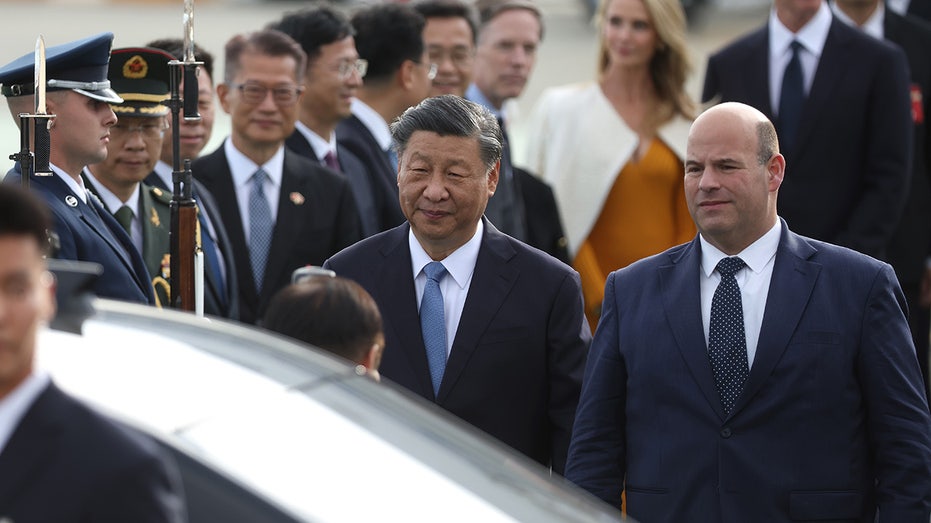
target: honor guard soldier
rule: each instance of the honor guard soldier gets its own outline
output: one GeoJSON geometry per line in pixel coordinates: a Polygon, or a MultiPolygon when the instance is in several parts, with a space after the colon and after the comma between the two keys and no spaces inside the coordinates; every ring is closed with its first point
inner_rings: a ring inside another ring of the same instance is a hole
{"type": "MultiPolygon", "coordinates": [[[[47,202],[53,214],[52,232],[57,235],[60,245],[56,254],[58,258],[94,262],[101,265],[104,272],[94,285],[95,294],[102,297],[135,302],[155,303],[149,275],[141,256],[127,233],[95,197],[88,193],[80,174],[86,165],[101,162],[106,158],[111,137],[110,128],[117,123],[117,118],[109,104],[124,101],[111,89],[107,76],[113,33],[103,33],[85,39],[46,49],[47,112],[56,115],[50,122],[50,159],[52,176],[35,176],[29,181],[33,191],[47,202]]],[[[13,119],[20,125],[19,113],[31,113],[35,110],[34,55],[30,53],[0,68],[0,91],[6,97],[13,119]]],[[[6,175],[6,182],[21,183],[22,174],[18,165],[6,175]]]]}
{"type": "Polygon", "coordinates": [[[152,172],[159,158],[168,125],[166,117],[170,112],[166,104],[170,91],[169,62],[174,58],[164,51],[150,48],[122,48],[111,51],[108,77],[113,90],[123,99],[122,103],[110,105],[118,117],[118,122],[110,128],[107,158],[102,161],[88,166],[82,175],[87,188],[97,196],[130,236],[135,247],[141,254],[152,280],[157,305],[167,306],[170,298],[169,271],[171,194],[159,188],[142,183],[152,172]]]}

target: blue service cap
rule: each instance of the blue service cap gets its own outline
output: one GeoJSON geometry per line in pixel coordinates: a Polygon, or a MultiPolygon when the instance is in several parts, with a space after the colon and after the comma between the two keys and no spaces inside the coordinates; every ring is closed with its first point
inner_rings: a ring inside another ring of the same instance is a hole
{"type": "MultiPolygon", "coordinates": [[[[110,83],[107,77],[111,45],[114,35],[108,32],[80,40],[52,47],[46,48],[46,74],[48,91],[63,90],[71,90],[100,101],[111,103],[119,103],[123,101],[110,87],[110,83]]],[[[29,53],[0,68],[0,91],[4,96],[11,97],[31,95],[35,92],[34,80],[35,54],[29,53]]]]}

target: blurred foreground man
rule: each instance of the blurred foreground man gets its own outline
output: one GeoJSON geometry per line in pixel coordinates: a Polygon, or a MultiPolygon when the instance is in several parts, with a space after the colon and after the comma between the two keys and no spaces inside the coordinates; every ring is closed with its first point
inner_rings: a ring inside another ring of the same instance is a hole
{"type": "Polygon", "coordinates": [[[0,293],[0,521],[76,523],[111,522],[181,522],[186,520],[184,503],[178,476],[173,464],[153,441],[93,411],[56,387],[47,373],[34,367],[38,333],[53,316],[55,310],[53,277],[47,272],[44,257],[48,251],[47,230],[51,223],[48,211],[35,197],[16,187],[0,184],[0,293]]]}
{"type": "Polygon", "coordinates": [[[496,189],[502,146],[501,131],[489,110],[452,94],[428,99],[405,112],[390,128],[400,161],[399,184],[401,207],[409,222],[356,244],[328,260],[326,267],[360,283],[375,299],[381,309],[386,328],[382,375],[444,408],[556,472],[563,472],[590,336],[584,316],[579,275],[566,265],[498,231],[482,214],[496,189]]]}
{"type": "Polygon", "coordinates": [[[838,521],[866,523],[927,523],[931,514],[931,420],[905,314],[904,298],[890,266],[860,253],[797,235],[777,216],[776,199],[786,168],[773,125],[758,110],[735,102],[711,108],[695,120],[689,133],[685,169],[686,200],[700,234],[694,240],[610,274],[607,280],[603,312],[588,364],[565,477],[609,503],[620,507],[622,490],[626,490],[627,513],[635,519],[649,523],[702,522],[838,521]]]}

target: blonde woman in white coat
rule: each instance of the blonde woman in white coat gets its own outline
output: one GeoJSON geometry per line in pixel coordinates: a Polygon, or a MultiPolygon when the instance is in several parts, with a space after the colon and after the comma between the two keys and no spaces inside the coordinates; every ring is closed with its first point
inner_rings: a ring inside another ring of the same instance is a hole
{"type": "Polygon", "coordinates": [[[695,103],[685,92],[685,81],[692,68],[687,55],[685,19],[679,0],[602,0],[597,14],[600,33],[599,70],[597,82],[559,87],[544,91],[531,118],[526,166],[552,184],[564,221],[574,267],[581,273],[587,315],[593,327],[598,323],[606,276],[612,271],[677,244],[690,240],[696,232],[685,203],[683,183],[683,161],[689,123],[694,116],[695,103]]]}

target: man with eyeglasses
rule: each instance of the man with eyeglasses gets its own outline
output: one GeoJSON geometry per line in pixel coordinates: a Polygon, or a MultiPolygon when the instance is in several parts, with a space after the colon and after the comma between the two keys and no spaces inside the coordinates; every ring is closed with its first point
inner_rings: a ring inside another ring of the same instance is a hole
{"type": "Polygon", "coordinates": [[[477,17],[473,7],[460,0],[422,0],[412,5],[425,19],[423,37],[430,61],[437,65],[437,75],[433,78],[430,96],[437,96],[445,94],[453,94],[462,97],[472,80],[477,28],[477,17]]]}
{"type": "Polygon", "coordinates": [[[304,80],[305,86],[295,130],[286,141],[287,147],[345,176],[352,189],[359,214],[363,237],[367,237],[397,225],[403,221],[394,186],[384,177],[370,171],[359,157],[344,146],[337,143],[335,130],[338,123],[351,115],[351,105],[364,81],[368,63],[359,58],[354,39],[355,32],[347,17],[332,7],[324,4],[288,14],[270,26],[287,34],[297,41],[308,56],[308,66],[304,80]]]}
{"type": "Polygon", "coordinates": [[[216,86],[221,108],[231,116],[232,133],[216,151],[198,159],[191,165],[194,176],[204,184],[217,201],[223,223],[230,239],[236,265],[239,291],[240,321],[255,324],[261,320],[272,296],[289,283],[292,271],[306,265],[320,265],[331,255],[361,239],[358,216],[351,189],[345,179],[285,147],[285,140],[294,130],[303,93],[307,58],[300,45],[284,33],[274,30],[264,30],[232,37],[225,46],[224,82],[216,86]]]}
{"type": "Polygon", "coordinates": [[[543,37],[542,15],[536,4],[529,0],[477,0],[476,5],[480,22],[478,33],[473,82],[466,91],[465,97],[488,108],[498,118],[505,140],[498,190],[488,203],[485,214],[501,231],[542,250],[566,263],[570,262],[567,241],[553,191],[550,185],[534,175],[513,165],[506,125],[507,116],[504,111],[504,105],[507,100],[518,97],[523,91],[535,62],[537,49],[543,37]]]}
{"type": "MultiPolygon", "coordinates": [[[[46,50],[47,94],[47,113],[56,115],[50,126],[50,164],[53,176],[30,176],[30,188],[47,203],[53,215],[53,225],[49,235],[57,239],[57,248],[54,256],[61,259],[94,262],[102,267],[104,274],[94,282],[93,292],[101,297],[134,302],[154,303],[154,296],[148,272],[140,254],[134,246],[129,236],[116,220],[86,188],[80,175],[86,165],[100,162],[108,156],[108,144],[113,137],[110,130],[118,120],[109,104],[124,101],[111,89],[107,74],[113,33],[103,33],[77,41],[51,47],[46,50]]],[[[0,69],[0,83],[15,122],[20,125],[19,113],[35,113],[34,52],[30,52],[0,69]]],[[[4,180],[9,183],[21,183],[22,174],[17,163],[4,180]]]]}
{"type": "MultiPolygon", "coordinates": [[[[398,160],[392,146],[389,124],[408,108],[417,104],[429,95],[432,79],[436,77],[437,66],[431,63],[424,47],[423,34],[424,18],[408,5],[392,4],[376,4],[357,11],[350,21],[356,33],[355,44],[359,54],[368,64],[365,80],[352,104],[352,115],[337,125],[337,142],[364,161],[371,174],[386,179],[392,188],[393,197],[397,203],[397,180],[398,160]]],[[[403,215],[400,220],[390,226],[403,223],[403,215]]]]}
{"type": "Polygon", "coordinates": [[[123,103],[110,105],[119,120],[110,129],[110,140],[107,145],[108,155],[103,161],[89,165],[82,173],[84,184],[116,219],[131,238],[135,249],[141,253],[150,276],[154,278],[153,285],[157,305],[166,306],[170,303],[169,283],[170,251],[170,212],[171,194],[142,182],[152,171],[159,158],[167,125],[166,116],[170,110],[164,103],[170,96],[170,74],[168,64],[174,57],[155,48],[122,48],[111,51],[108,77],[112,87],[123,100],[123,103]]]}

